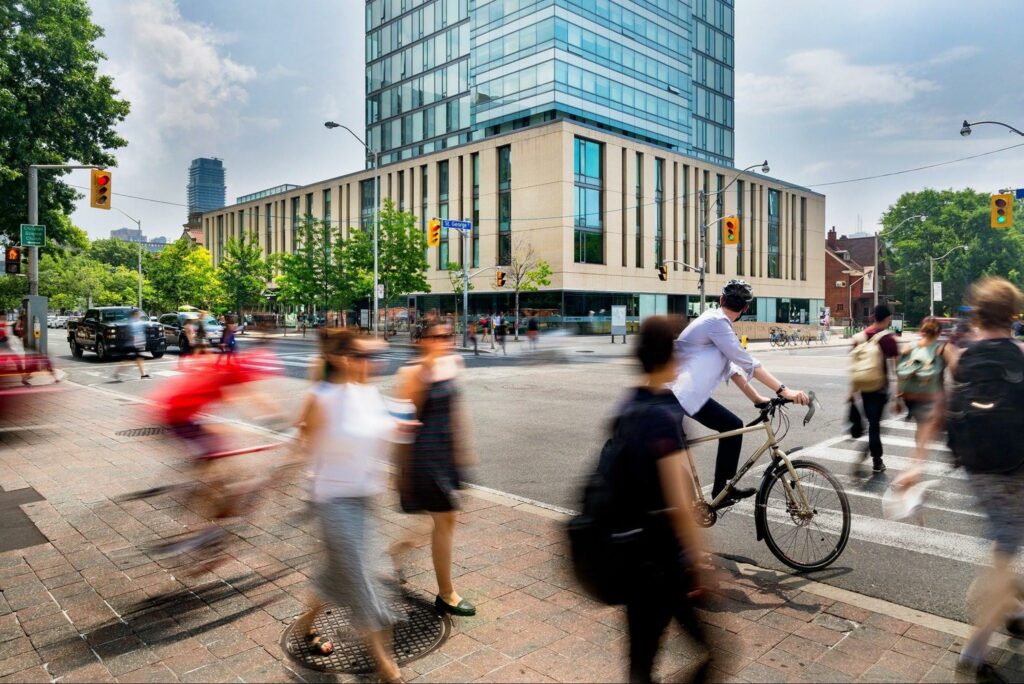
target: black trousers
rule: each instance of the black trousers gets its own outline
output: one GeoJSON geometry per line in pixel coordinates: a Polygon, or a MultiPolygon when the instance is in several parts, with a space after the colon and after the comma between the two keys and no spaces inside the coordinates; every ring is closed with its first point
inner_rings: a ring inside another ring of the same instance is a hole
{"type": "MultiPolygon", "coordinates": [[[[630,682],[652,683],[652,671],[662,635],[672,619],[708,654],[710,649],[692,599],[687,594],[692,588],[685,573],[680,569],[666,565],[647,565],[638,571],[639,576],[633,582],[633,592],[626,605],[630,658],[630,682]]],[[[693,681],[704,681],[708,667],[705,662],[694,674],[693,681]]]]}
{"type": "Polygon", "coordinates": [[[875,461],[880,460],[883,455],[883,448],[881,440],[881,423],[888,400],[888,392],[884,390],[877,392],[861,392],[861,397],[864,409],[865,417],[868,423],[869,453],[875,461]]]}
{"type": "MultiPolygon", "coordinates": [[[[712,499],[724,489],[729,480],[735,476],[742,447],[742,434],[717,441],[718,447],[714,483],[712,491],[712,499]]],[[[739,417],[713,399],[709,399],[706,403],[692,418],[704,426],[720,433],[743,428],[743,422],[739,417]]]]}

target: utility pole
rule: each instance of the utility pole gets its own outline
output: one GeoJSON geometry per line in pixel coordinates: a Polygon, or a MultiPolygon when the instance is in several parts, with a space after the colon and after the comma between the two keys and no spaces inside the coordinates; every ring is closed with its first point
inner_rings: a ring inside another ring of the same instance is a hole
{"type": "Polygon", "coordinates": [[[463,239],[462,253],[463,269],[463,346],[465,349],[468,345],[468,310],[469,264],[471,256],[469,252],[470,245],[469,238],[471,231],[461,231],[463,239]]]}
{"type": "Polygon", "coordinates": [[[699,313],[703,314],[705,310],[705,284],[706,262],[707,216],[708,209],[707,204],[707,194],[703,186],[699,192],[700,223],[698,239],[698,247],[699,251],[698,266],[697,270],[699,279],[698,283],[699,289],[699,313]]]}

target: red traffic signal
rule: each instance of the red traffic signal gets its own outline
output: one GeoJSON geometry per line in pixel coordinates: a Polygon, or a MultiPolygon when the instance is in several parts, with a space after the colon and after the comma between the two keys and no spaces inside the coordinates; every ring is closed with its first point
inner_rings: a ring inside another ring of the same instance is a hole
{"type": "Polygon", "coordinates": [[[8,246],[5,251],[5,273],[10,274],[19,274],[21,265],[21,248],[14,246],[8,246]]]}

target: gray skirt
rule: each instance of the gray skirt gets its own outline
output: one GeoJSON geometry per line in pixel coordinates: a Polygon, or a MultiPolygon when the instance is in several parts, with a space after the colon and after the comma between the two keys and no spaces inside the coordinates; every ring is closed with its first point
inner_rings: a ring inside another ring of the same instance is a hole
{"type": "Polygon", "coordinates": [[[340,497],[324,502],[317,502],[316,507],[322,526],[326,557],[323,569],[317,580],[317,586],[323,598],[341,607],[351,610],[352,624],[360,630],[378,631],[393,625],[397,619],[387,606],[394,597],[381,579],[385,571],[383,548],[375,529],[370,498],[340,497]]]}

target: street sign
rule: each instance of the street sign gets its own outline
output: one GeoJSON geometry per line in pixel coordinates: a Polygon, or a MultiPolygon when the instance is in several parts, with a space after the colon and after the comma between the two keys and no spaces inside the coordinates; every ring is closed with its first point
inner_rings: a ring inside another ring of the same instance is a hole
{"type": "Polygon", "coordinates": [[[942,281],[937,281],[932,283],[932,301],[942,301],[942,281]]]}
{"type": "Polygon", "coordinates": [[[381,300],[384,296],[384,285],[382,284],[378,284],[377,289],[377,298],[381,300]]]}
{"type": "Polygon", "coordinates": [[[1017,188],[1015,191],[1015,198],[1018,199],[1024,199],[1024,188],[1017,188]]]}
{"type": "Polygon", "coordinates": [[[21,224],[20,241],[22,247],[40,247],[44,246],[45,240],[45,225],[21,224]]]}
{"type": "Polygon", "coordinates": [[[442,219],[441,223],[443,228],[465,232],[470,232],[472,229],[472,222],[450,219],[442,219]]]}

